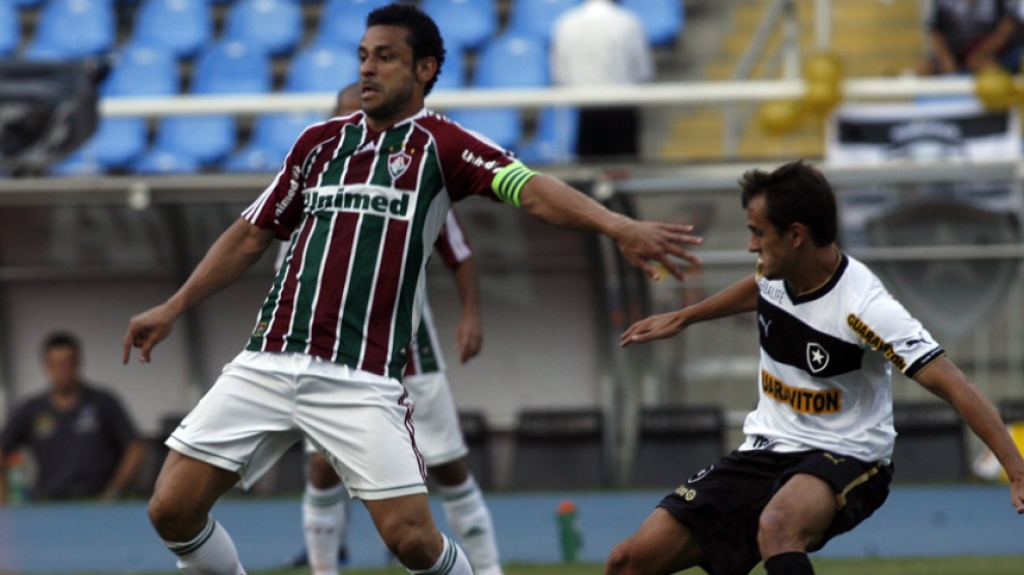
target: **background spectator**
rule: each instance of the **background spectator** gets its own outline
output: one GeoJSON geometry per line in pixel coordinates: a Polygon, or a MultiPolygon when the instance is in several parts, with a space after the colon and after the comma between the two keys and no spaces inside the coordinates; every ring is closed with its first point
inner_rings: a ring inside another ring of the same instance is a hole
{"type": "Polygon", "coordinates": [[[952,74],[976,71],[989,64],[996,63],[1014,73],[1018,71],[1020,66],[1021,46],[1017,37],[1019,0],[932,0],[926,19],[930,52],[919,68],[921,74],[952,74]]]}
{"type": "MultiPolygon", "coordinates": [[[[630,11],[620,7],[612,0],[588,0],[581,5],[567,11],[557,20],[553,31],[551,53],[551,71],[554,84],[564,86],[607,86],[635,84],[652,80],[654,71],[653,60],[640,19],[630,11]]],[[[582,159],[605,156],[617,156],[633,159],[639,153],[639,111],[633,106],[617,107],[584,108],[580,114],[577,153],[582,159]]]]}
{"type": "Polygon", "coordinates": [[[43,347],[43,367],[49,379],[49,390],[30,398],[16,408],[0,434],[0,503],[8,500],[6,465],[8,456],[23,446],[28,446],[37,463],[38,473],[30,493],[33,499],[63,499],[101,496],[105,499],[114,499],[122,494],[131,481],[144,453],[144,445],[137,437],[134,426],[120,402],[113,394],[84,383],[80,376],[80,344],[74,336],[62,332],[47,337],[43,347]]]}

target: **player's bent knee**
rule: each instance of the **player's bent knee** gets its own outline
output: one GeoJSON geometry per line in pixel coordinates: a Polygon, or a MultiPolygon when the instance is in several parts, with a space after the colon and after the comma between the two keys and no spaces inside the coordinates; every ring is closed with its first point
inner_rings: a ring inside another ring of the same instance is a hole
{"type": "Polygon", "coordinates": [[[381,535],[387,547],[403,565],[415,569],[430,568],[439,557],[443,546],[440,534],[434,529],[425,525],[418,525],[410,523],[403,523],[381,530],[381,535]]]}
{"type": "Polygon", "coordinates": [[[206,513],[198,511],[191,506],[162,496],[157,492],[150,500],[148,506],[148,514],[151,523],[162,539],[169,541],[188,541],[205,525],[206,513]]]}
{"type": "Polygon", "coordinates": [[[606,575],[639,575],[646,572],[642,564],[630,543],[629,539],[616,545],[611,551],[606,559],[605,572],[606,575]]]}
{"type": "Polygon", "coordinates": [[[795,526],[795,521],[788,513],[781,511],[764,510],[759,519],[757,539],[762,554],[768,556],[787,550],[802,549],[805,545],[801,538],[800,530],[795,526]]]}

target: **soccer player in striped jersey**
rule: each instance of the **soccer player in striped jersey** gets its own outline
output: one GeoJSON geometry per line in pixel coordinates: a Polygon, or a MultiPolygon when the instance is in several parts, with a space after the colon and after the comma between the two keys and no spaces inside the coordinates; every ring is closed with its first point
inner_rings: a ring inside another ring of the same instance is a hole
{"type": "Polygon", "coordinates": [[[930,335],[885,288],[866,266],[840,251],[835,242],[837,226],[836,205],[831,186],[817,169],[796,161],[769,173],[757,170],[744,174],[742,200],[751,234],[749,249],[760,256],[756,273],[697,304],[639,321],[622,334],[622,346],[673,336],[691,324],[756,310],[761,345],[758,406],[744,422],[745,443],[736,451],[692,477],[664,499],[633,536],[616,546],[608,558],[606,575],[667,574],[699,565],[712,575],[748,573],[763,558],[768,575],[813,575],[807,552],[820,549],[833,537],[852,529],[884,503],[893,471],[891,460],[896,433],[893,427],[891,371],[894,367],[955,407],[974,432],[993,450],[1011,480],[1011,502],[1018,513],[1024,513],[1024,462],[993,406],[956,367],[930,335]]]}
{"type": "Polygon", "coordinates": [[[246,349],[235,358],[167,442],[171,449],[149,505],[149,518],[185,573],[237,575],[244,572],[229,534],[208,514],[216,501],[234,485],[250,486],[295,442],[307,437],[332,462],[351,496],[362,499],[386,545],[412,574],[465,575],[472,571],[463,551],[435,527],[429,510],[422,461],[414,443],[411,408],[401,381],[411,341],[420,321],[426,261],[452,203],[474,194],[505,202],[554,225],[603,233],[615,241],[626,260],[656,277],[655,261],[681,279],[682,273],[674,257],[699,262],[685,247],[699,243],[689,226],[637,221],[613,212],[556,179],[533,172],[500,147],[424,108],[424,101],[444,61],[444,45],[434,21],[413,6],[392,4],[371,12],[359,49],[362,111],[311,126],[301,134],[271,185],[213,245],[183,286],[165,302],[131,319],[124,341],[124,362],[136,346],[141,361],[150,362],[153,347],[169,334],[178,315],[229,285],[263,256],[275,236],[290,241],[289,254],[272,285],[246,349]]]}

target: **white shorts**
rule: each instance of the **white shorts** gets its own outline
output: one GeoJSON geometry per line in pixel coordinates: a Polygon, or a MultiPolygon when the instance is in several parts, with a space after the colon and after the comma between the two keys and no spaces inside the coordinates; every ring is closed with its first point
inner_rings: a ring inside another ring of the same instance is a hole
{"type": "MultiPolygon", "coordinates": [[[[413,415],[416,448],[421,454],[427,467],[438,466],[464,457],[469,453],[460,428],[458,413],[444,371],[406,377],[404,383],[414,407],[413,415]]],[[[312,442],[307,441],[305,445],[307,455],[318,451],[312,442]]]]}
{"type": "Polygon", "coordinates": [[[351,497],[367,500],[385,499],[426,492],[424,463],[413,440],[412,408],[401,382],[304,354],[244,351],[225,367],[219,379],[166,442],[169,447],[188,456],[240,474],[242,487],[248,488],[260,478],[292,444],[306,437],[327,457],[344,482],[351,497]]]}

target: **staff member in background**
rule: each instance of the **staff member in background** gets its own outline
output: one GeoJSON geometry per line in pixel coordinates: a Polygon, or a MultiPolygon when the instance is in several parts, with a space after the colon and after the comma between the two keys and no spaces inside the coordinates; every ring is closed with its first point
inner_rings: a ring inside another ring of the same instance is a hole
{"type": "Polygon", "coordinates": [[[80,374],[80,344],[73,335],[57,332],[46,339],[43,348],[43,367],[50,381],[49,390],[29,398],[15,410],[0,434],[0,502],[7,502],[9,497],[6,468],[8,456],[23,446],[28,446],[38,465],[38,475],[31,489],[31,499],[42,500],[100,497],[109,501],[120,497],[131,483],[144,454],[144,444],[138,438],[132,421],[116,396],[109,392],[83,383],[80,374]]]}
{"type": "Polygon", "coordinates": [[[975,72],[993,62],[1014,73],[1020,69],[1021,46],[1017,35],[1019,27],[1019,0],[932,0],[926,23],[930,53],[919,66],[919,73],[924,75],[953,74],[975,72]]]}
{"type": "MultiPolygon", "coordinates": [[[[567,11],[556,21],[553,32],[550,64],[553,83],[560,86],[591,86],[596,87],[638,84],[652,80],[654,73],[653,61],[640,18],[628,10],[617,6],[615,0],[588,0],[581,5],[567,11]]],[[[639,155],[639,111],[631,106],[585,108],[580,112],[577,153],[582,159],[615,157],[634,160],[639,155]]]]}

